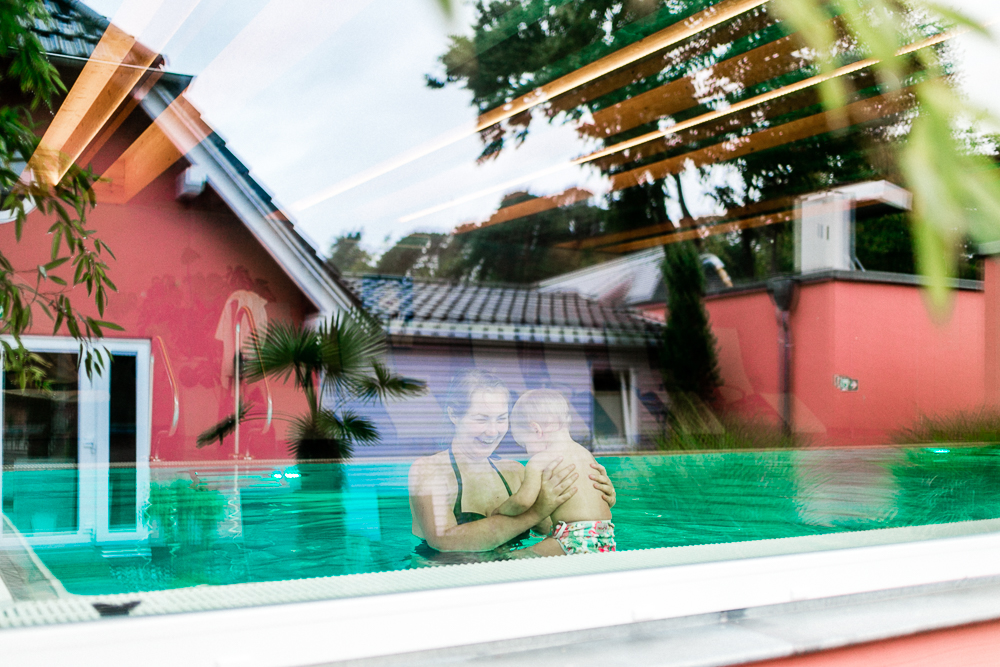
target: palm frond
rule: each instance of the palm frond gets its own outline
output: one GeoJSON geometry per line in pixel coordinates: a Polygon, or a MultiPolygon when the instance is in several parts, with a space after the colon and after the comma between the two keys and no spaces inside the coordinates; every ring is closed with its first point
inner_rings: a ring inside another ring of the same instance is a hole
{"type": "Polygon", "coordinates": [[[298,460],[339,459],[351,457],[354,444],[376,444],[379,438],[377,429],[371,421],[351,411],[345,411],[339,416],[331,410],[322,410],[314,419],[307,414],[293,420],[290,430],[289,450],[298,460]]]}
{"type": "Polygon", "coordinates": [[[297,386],[301,387],[302,379],[318,373],[323,365],[319,332],[299,325],[282,322],[273,322],[262,332],[254,332],[244,351],[244,370],[246,379],[251,382],[257,381],[268,375],[285,382],[291,374],[297,386]]]}
{"type": "Polygon", "coordinates": [[[364,401],[397,399],[420,395],[426,392],[426,385],[424,381],[393,374],[383,363],[377,361],[372,363],[372,375],[367,375],[360,379],[355,388],[356,395],[364,401]]]}
{"type": "Polygon", "coordinates": [[[377,322],[357,311],[352,311],[338,314],[318,329],[321,342],[323,381],[326,388],[338,391],[352,391],[352,386],[366,376],[371,365],[385,354],[386,348],[385,333],[377,322]]]}
{"type": "MultiPolygon", "coordinates": [[[[237,421],[237,417],[234,413],[226,417],[208,429],[199,434],[196,441],[196,448],[202,448],[216,441],[222,446],[225,437],[235,432],[237,421]]],[[[245,404],[241,402],[239,409],[239,422],[241,423],[246,420],[250,409],[254,406],[251,402],[245,404]]]]}
{"type": "Polygon", "coordinates": [[[328,420],[331,424],[335,423],[337,428],[344,437],[352,443],[357,443],[366,445],[375,444],[379,441],[379,435],[376,427],[372,421],[350,410],[343,410],[339,416],[331,411],[323,411],[319,419],[328,420]]]}

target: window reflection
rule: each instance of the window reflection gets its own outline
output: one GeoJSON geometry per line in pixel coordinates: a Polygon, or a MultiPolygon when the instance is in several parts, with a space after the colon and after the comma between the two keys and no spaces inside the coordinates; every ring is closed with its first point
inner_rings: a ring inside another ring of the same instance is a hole
{"type": "Polygon", "coordinates": [[[13,372],[4,373],[3,382],[3,512],[21,530],[27,533],[46,533],[77,530],[79,523],[78,509],[79,483],[77,468],[79,440],[79,390],[76,354],[42,353],[38,354],[46,370],[46,381],[43,386],[21,389],[13,372]]]}
{"type": "MultiPolygon", "coordinates": [[[[395,571],[442,565],[725,543],[1000,518],[994,413],[975,413],[999,394],[997,260],[978,258],[971,241],[956,234],[952,319],[939,322],[926,310],[911,224],[913,195],[894,156],[924,112],[916,86],[962,70],[942,23],[907,14],[908,44],[940,57],[940,72],[906,52],[890,86],[865,62],[841,15],[825,21],[844,47],[831,76],[844,83],[845,97],[835,109],[824,104],[819,64],[801,36],[766,3],[750,0],[653,2],[502,0],[462,6],[451,39],[414,3],[361,5],[335,17],[325,7],[288,37],[296,49],[260,49],[283,7],[234,8],[224,32],[192,5],[136,36],[63,0],[49,2],[59,22],[37,31],[70,90],[38,128],[51,162],[35,157],[39,178],[55,181],[75,163],[95,169],[93,228],[116,254],[108,264],[119,290],[107,304],[107,366],[90,370],[77,340],[36,324],[24,338],[46,365],[46,385],[20,390],[12,372],[3,376],[3,548],[30,546],[71,594],[92,595],[395,571]],[[935,412],[976,416],[953,428],[899,433],[935,412]],[[191,71],[163,64],[172,47],[191,71]],[[233,39],[202,44],[215,31],[233,39]]],[[[53,239],[0,225],[1,247],[18,267],[45,266],[53,239]]],[[[998,140],[972,131],[964,141],[995,168],[998,140]]],[[[34,211],[25,230],[48,228],[44,211],[34,211]]],[[[70,289],[73,263],[50,269],[70,289]]]]}

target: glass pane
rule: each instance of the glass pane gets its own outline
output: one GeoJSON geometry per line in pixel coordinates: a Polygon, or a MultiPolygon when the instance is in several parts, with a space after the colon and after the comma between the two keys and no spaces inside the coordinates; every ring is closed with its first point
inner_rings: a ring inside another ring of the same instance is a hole
{"type": "MultiPolygon", "coordinates": [[[[3,376],[2,508],[70,593],[99,595],[358,574],[390,586],[450,586],[459,580],[409,568],[600,551],[639,551],[784,538],[876,540],[879,531],[951,523],[971,533],[1000,525],[1000,135],[960,123],[931,141],[948,103],[933,97],[991,59],[961,56],[946,21],[896,1],[860,3],[896,11],[877,54],[852,36],[846,2],[733,0],[374,0],[345,4],[276,0],[146,3],[117,0],[43,0],[48,8],[56,22],[30,21],[67,89],[35,108],[11,81],[0,114],[31,115],[47,149],[101,178],[81,216],[87,251],[99,254],[117,291],[66,289],[75,313],[104,313],[111,363],[90,383],[73,354],[47,354],[49,387],[21,392],[3,376]],[[823,28],[839,38],[833,72],[815,58],[819,48],[781,8],[821,4],[823,28]],[[929,309],[922,270],[950,266],[949,317],[929,309]],[[554,457],[576,468],[575,495],[561,500],[540,474],[554,457]],[[140,26],[121,23],[119,6],[159,6],[140,26]],[[939,233],[913,236],[922,216],[941,218],[939,233]],[[931,189],[935,162],[957,176],[931,189]],[[935,159],[960,148],[983,160],[935,159]],[[895,63],[890,77],[869,58],[895,63]],[[842,82],[839,98],[818,83],[842,82]],[[971,195],[991,191],[995,206],[971,195]]],[[[0,210],[0,255],[21,272],[37,266],[45,289],[81,278],[76,250],[64,265],[50,256],[49,222],[29,223],[20,242],[0,210]]],[[[22,196],[9,176],[51,177],[40,153],[29,170],[0,168],[0,189],[22,196]]],[[[57,329],[39,349],[78,350],[68,331],[57,329]]],[[[483,564],[458,575],[479,584],[507,565],[483,564]]],[[[565,575],[576,560],[538,566],[565,575]]],[[[640,555],[609,555],[610,570],[640,555]]],[[[31,220],[53,216],[42,204],[31,220]]]]}
{"type": "Polygon", "coordinates": [[[136,357],[129,355],[114,355],[110,370],[109,496],[109,531],[129,531],[136,529],[136,357]]]}
{"type": "Polygon", "coordinates": [[[594,406],[594,417],[593,430],[595,438],[619,438],[624,437],[624,416],[620,378],[611,371],[596,371],[593,376],[594,388],[593,392],[594,406]]]}
{"type": "Polygon", "coordinates": [[[39,353],[39,357],[48,365],[46,384],[41,387],[20,389],[13,373],[5,373],[3,380],[3,511],[19,530],[25,533],[43,533],[78,530],[78,416],[79,386],[76,354],[54,353],[39,353]]]}

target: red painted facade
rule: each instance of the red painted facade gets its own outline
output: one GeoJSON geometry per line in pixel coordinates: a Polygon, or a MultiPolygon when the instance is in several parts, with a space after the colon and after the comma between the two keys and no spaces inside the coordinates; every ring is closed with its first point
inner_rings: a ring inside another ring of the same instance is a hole
{"type": "MultiPolygon", "coordinates": [[[[986,292],[956,289],[950,316],[939,324],[931,318],[920,289],[909,285],[833,280],[802,285],[798,303],[791,316],[793,420],[797,431],[811,435],[818,444],[862,445],[889,442],[894,432],[914,424],[921,415],[938,415],[979,408],[985,400],[986,292]],[[834,384],[834,375],[857,380],[857,391],[843,391],[834,384]]],[[[719,357],[724,383],[720,393],[724,407],[745,415],[779,419],[779,331],[774,307],[765,291],[708,297],[706,304],[719,345],[719,357]]]]}
{"type": "Polygon", "coordinates": [[[1000,653],[1000,620],[903,637],[775,660],[751,663],[747,667],[996,667],[1000,653]]]}
{"type": "MultiPolygon", "coordinates": [[[[274,320],[301,322],[316,309],[237,217],[208,186],[203,194],[187,204],[175,198],[175,179],[186,165],[178,162],[125,205],[99,203],[88,216],[88,225],[110,246],[118,260],[109,260],[111,277],[120,290],[111,296],[104,318],[125,327],[124,333],[108,332],[109,337],[150,340],[153,359],[151,456],[167,461],[225,459],[234,451],[232,435],[224,443],[196,449],[197,435],[234,411],[235,393],[233,353],[237,320],[244,335],[251,317],[259,328],[274,320]],[[179,420],[171,436],[175,392],[180,401],[179,420]]],[[[13,224],[0,226],[0,246],[17,267],[26,269],[48,260],[51,237],[44,232],[49,225],[39,212],[30,213],[21,243],[15,243],[13,224]]],[[[263,422],[254,421],[241,425],[240,452],[258,458],[288,458],[285,441],[286,423],[277,419],[265,430],[263,422]]],[[[275,415],[299,414],[306,405],[292,387],[270,385],[275,415]]],[[[125,149],[141,129],[141,118],[130,128],[128,123],[106,144],[94,165],[108,161],[125,149]]],[[[259,383],[240,389],[259,409],[267,404],[264,387],[259,383]]],[[[78,285],[73,292],[76,306],[95,315],[84,288],[78,285]]],[[[39,311],[32,334],[51,335],[51,322],[39,311]]]]}

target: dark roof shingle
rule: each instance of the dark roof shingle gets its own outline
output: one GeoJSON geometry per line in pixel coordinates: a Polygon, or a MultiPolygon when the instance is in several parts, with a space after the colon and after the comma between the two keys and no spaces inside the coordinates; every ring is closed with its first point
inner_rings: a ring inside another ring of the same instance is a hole
{"type": "Polygon", "coordinates": [[[342,281],[358,298],[368,311],[386,323],[391,333],[407,333],[437,337],[466,337],[502,340],[532,340],[572,343],[598,343],[645,344],[656,338],[662,325],[646,318],[637,311],[609,306],[575,293],[565,292],[540,292],[533,286],[482,285],[389,276],[343,276],[342,281]]]}

